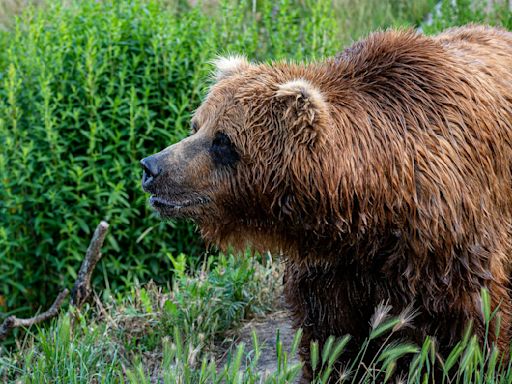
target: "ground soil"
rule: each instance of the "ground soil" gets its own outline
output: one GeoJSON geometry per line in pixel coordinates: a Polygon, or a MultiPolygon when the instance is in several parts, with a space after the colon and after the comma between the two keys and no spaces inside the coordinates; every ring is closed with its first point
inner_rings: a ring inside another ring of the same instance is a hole
{"type": "MultiPolygon", "coordinates": [[[[229,357],[232,352],[235,351],[238,345],[243,342],[246,346],[246,351],[251,350],[253,345],[252,336],[253,331],[255,331],[262,351],[261,356],[258,362],[258,372],[270,373],[277,370],[276,336],[279,330],[279,338],[282,343],[284,351],[289,352],[292,344],[295,333],[291,326],[291,322],[288,311],[281,310],[280,311],[268,314],[261,318],[256,318],[244,324],[224,341],[222,346],[223,352],[219,355],[218,366],[222,367],[229,357]]],[[[289,364],[299,363],[298,356],[291,356],[289,364]]]]}

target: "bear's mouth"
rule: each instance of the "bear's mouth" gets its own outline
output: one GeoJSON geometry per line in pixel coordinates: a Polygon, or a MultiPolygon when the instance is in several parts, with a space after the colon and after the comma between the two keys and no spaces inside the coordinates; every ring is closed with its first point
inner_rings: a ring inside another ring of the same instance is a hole
{"type": "Polygon", "coordinates": [[[209,203],[210,199],[206,197],[199,197],[187,199],[174,200],[161,197],[160,196],[152,195],[149,200],[151,206],[155,209],[160,213],[166,216],[180,216],[187,211],[193,208],[209,203]]]}

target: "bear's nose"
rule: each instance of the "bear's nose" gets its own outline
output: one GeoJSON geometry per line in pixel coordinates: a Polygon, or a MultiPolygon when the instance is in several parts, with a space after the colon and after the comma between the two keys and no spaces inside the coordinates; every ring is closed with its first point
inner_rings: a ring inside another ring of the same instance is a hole
{"type": "Polygon", "coordinates": [[[161,169],[155,156],[149,156],[149,157],[142,159],[140,163],[143,169],[143,173],[142,184],[144,190],[148,189],[156,178],[161,172],[161,169]]]}

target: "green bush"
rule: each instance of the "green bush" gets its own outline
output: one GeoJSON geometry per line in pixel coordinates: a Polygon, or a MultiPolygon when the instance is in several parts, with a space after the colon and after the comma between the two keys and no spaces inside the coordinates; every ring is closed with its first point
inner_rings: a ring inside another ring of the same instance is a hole
{"type": "Polygon", "coordinates": [[[168,281],[172,268],[166,254],[185,252],[197,258],[204,250],[194,228],[191,224],[162,223],[147,207],[140,186],[139,159],[183,138],[189,132],[189,117],[205,93],[212,58],[223,52],[243,52],[253,59],[316,58],[331,54],[336,50],[335,23],[330,15],[330,1],[258,0],[256,8],[224,1],[216,13],[207,14],[199,8],[179,7],[155,0],[105,1],[87,0],[72,2],[62,0],[37,10],[29,10],[17,21],[14,30],[0,35],[0,227],[0,311],[28,304],[35,306],[48,303],[63,284],[69,285],[85,253],[91,233],[101,219],[107,220],[111,227],[97,279],[117,288],[134,279],[168,281]]]}

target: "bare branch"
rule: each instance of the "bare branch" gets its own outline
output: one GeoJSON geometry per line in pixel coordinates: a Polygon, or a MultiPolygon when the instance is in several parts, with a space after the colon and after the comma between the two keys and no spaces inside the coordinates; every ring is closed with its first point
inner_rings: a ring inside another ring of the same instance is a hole
{"type": "Polygon", "coordinates": [[[64,300],[69,294],[69,290],[65,288],[57,297],[52,305],[47,311],[40,314],[31,318],[23,319],[18,318],[15,316],[10,316],[4,320],[3,324],[0,327],[0,340],[4,340],[12,329],[19,327],[29,327],[36,324],[52,318],[56,316],[64,300]]]}
{"type": "Polygon", "coordinates": [[[90,295],[92,290],[90,286],[91,277],[97,264],[102,257],[101,248],[104,242],[106,234],[108,230],[109,225],[106,221],[101,221],[94,233],[86,253],[86,256],[80,268],[77,279],[73,287],[71,295],[71,304],[79,309],[83,305],[90,295]]]}
{"type": "MultiPolygon", "coordinates": [[[[73,288],[71,302],[75,307],[80,308],[89,297],[92,290],[90,286],[91,277],[94,270],[102,255],[101,250],[109,225],[105,221],[101,221],[94,233],[86,253],[85,259],[82,264],[73,288]]],[[[20,319],[13,315],[6,318],[0,328],[0,341],[6,338],[12,329],[19,327],[28,327],[54,317],[58,314],[60,308],[64,300],[69,295],[69,290],[67,288],[59,294],[50,308],[46,311],[34,317],[25,319],[20,319]]]]}

